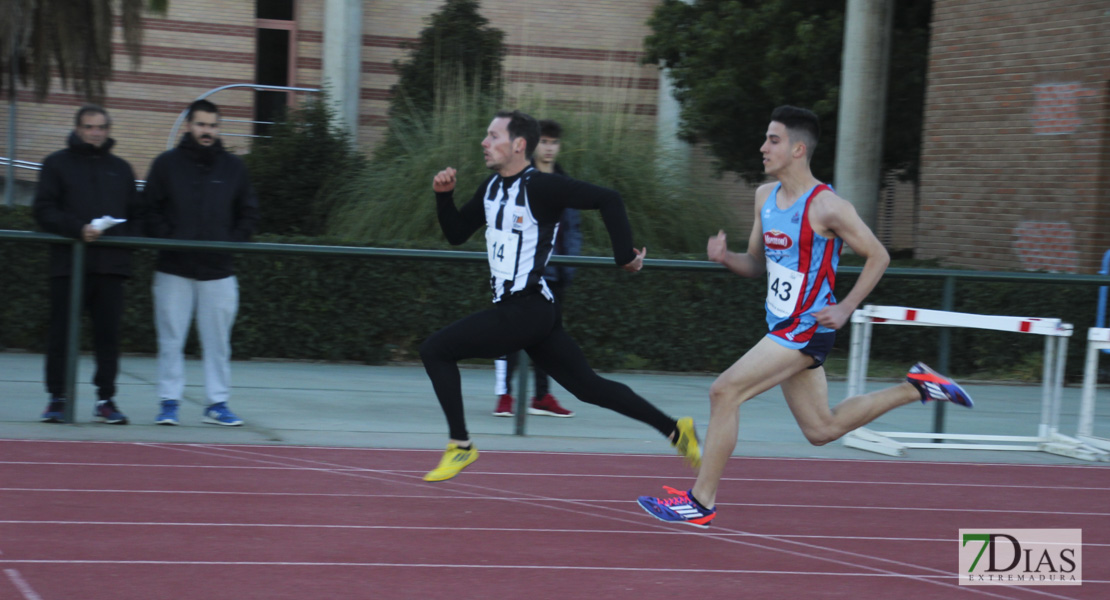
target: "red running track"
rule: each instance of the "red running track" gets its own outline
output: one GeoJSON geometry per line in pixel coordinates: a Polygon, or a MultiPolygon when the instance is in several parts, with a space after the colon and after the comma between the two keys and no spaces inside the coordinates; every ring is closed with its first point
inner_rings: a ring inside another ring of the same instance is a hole
{"type": "Polygon", "coordinates": [[[661,493],[661,484],[687,488],[693,479],[677,457],[482,451],[481,459],[452,481],[429,484],[420,477],[437,462],[440,451],[171,444],[0,441],[0,600],[292,599],[595,598],[606,600],[670,598],[821,599],[1106,599],[1110,591],[1110,468],[1087,465],[1066,466],[734,458],[720,492],[719,516],[708,531],[656,522],[633,502],[637,495],[661,493]],[[1083,586],[969,587],[956,583],[959,528],[1079,528],[1083,529],[1083,586]]]}

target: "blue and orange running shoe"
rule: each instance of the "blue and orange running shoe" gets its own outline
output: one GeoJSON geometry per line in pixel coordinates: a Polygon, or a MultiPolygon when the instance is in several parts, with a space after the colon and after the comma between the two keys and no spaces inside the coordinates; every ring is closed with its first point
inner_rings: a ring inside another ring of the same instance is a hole
{"type": "Polygon", "coordinates": [[[963,388],[950,379],[936,372],[923,363],[918,361],[909,371],[907,375],[907,381],[919,391],[922,397],[922,403],[929,401],[949,401],[968,408],[973,408],[973,401],[963,388]]]}
{"type": "Polygon", "coordinates": [[[692,498],[688,491],[683,491],[667,486],[663,486],[666,492],[673,496],[669,498],[660,498],[645,496],[638,497],[637,502],[647,513],[662,521],[682,523],[705,529],[709,527],[711,521],[717,516],[716,508],[706,508],[692,498]]]}

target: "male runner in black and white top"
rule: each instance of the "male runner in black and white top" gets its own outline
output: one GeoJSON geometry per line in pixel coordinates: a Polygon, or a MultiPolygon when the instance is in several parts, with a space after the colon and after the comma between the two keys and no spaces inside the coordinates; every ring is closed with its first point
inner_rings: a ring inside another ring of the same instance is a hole
{"type": "Polygon", "coordinates": [[[535,363],[578,399],[613,410],[657,428],[696,469],[701,456],[692,419],[686,417],[675,421],[621,383],[602,378],[587,364],[584,354],[562,327],[559,308],[543,277],[563,209],[599,210],[610,236],[616,263],[631,273],[641,270],[646,249],[636,251],[622,200],[618,192],[558,175],[539,172],[529,164],[539,138],[538,121],[519,111],[501,111],[493,119],[482,142],[486,166],[495,172],[460,209],[455,206],[453,196],[457,171],[449,166],[433,178],[439,223],[450,244],[462,244],[485,225],[494,307],[464,318],[433,334],[421,345],[420,354],[448,422],[450,439],[439,466],[424,476],[425,481],[449,480],[478,458],[478,451],[469,438],[464,416],[458,360],[469,358],[493,358],[524,349],[535,363]]]}
{"type": "MultiPolygon", "coordinates": [[[[561,148],[562,127],[558,122],[549,119],[539,119],[540,137],[531,161],[534,168],[541,172],[568,175],[557,160],[561,148]]],[[[519,352],[495,360],[495,394],[498,398],[493,416],[513,417],[515,401],[512,395],[512,380],[519,354],[519,352]]],[[[543,370],[533,365],[535,392],[527,409],[528,414],[566,418],[573,417],[575,413],[562,406],[550,391],[549,378],[543,370]]],[[[554,241],[554,255],[581,255],[582,235],[580,229],[580,215],[576,209],[568,208],[563,210],[554,241]]],[[[544,278],[561,309],[565,302],[566,290],[570,285],[576,269],[570,266],[548,264],[544,272],[544,278]]]]}

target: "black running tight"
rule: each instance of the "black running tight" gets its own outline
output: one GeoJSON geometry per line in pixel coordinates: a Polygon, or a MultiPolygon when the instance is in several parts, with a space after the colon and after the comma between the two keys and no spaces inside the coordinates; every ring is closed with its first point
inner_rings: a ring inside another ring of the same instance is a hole
{"type": "Polygon", "coordinates": [[[451,439],[462,441],[469,440],[465,420],[458,361],[469,358],[495,358],[524,349],[536,364],[579,400],[609,409],[652,426],[666,437],[675,432],[677,422],[623,384],[600,377],[588,364],[581,349],[563,328],[558,306],[548,301],[539,293],[506,298],[489,309],[468,316],[431,335],[421,346],[420,355],[449,425],[451,439]]]}

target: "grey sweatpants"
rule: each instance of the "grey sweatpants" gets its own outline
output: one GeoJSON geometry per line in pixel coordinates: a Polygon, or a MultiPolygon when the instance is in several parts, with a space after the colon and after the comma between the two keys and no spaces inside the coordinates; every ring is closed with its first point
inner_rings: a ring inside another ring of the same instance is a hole
{"type": "Polygon", "coordinates": [[[206,396],[209,404],[228,401],[230,389],[230,335],[237,314],[239,295],[236,276],[210,281],[200,281],[156,271],[153,283],[155,319],[158,341],[158,394],[162,400],[181,400],[185,384],[185,374],[183,350],[194,314],[202,350],[206,396]]]}

